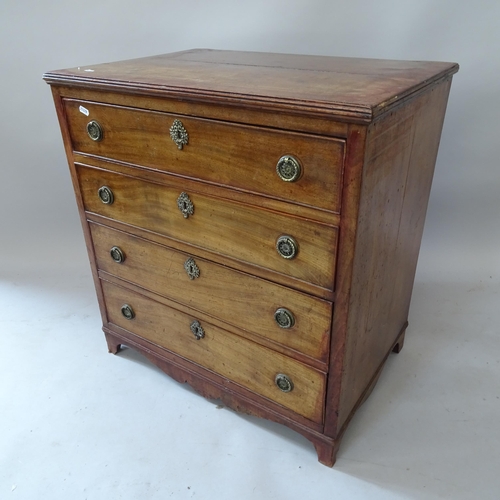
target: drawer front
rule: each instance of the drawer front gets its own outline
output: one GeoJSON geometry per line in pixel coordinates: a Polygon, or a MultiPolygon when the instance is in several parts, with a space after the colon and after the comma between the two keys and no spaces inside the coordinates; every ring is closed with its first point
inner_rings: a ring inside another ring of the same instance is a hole
{"type": "Polygon", "coordinates": [[[327,289],[332,289],[337,241],[337,229],[326,225],[214,197],[188,192],[189,198],[193,205],[193,214],[185,218],[178,207],[179,190],[165,185],[161,185],[99,169],[77,166],[78,173],[85,209],[92,212],[218,253],[285,274],[327,289]],[[276,242],[283,235],[293,236],[299,246],[295,258],[285,259],[276,251],[276,242]],[[113,192],[113,204],[104,204],[98,196],[98,191],[104,185],[113,192]]]}
{"type": "Polygon", "coordinates": [[[196,320],[196,316],[190,316],[140,295],[102,280],[103,290],[109,322],[127,330],[233,381],[317,423],[322,423],[325,386],[325,375],[288,357],[204,322],[200,325],[204,331],[204,337],[197,340],[191,329],[192,322],[196,320]],[[286,374],[293,383],[293,389],[289,392],[283,392],[276,386],[275,379],[278,374],[286,374]],[[126,319],[120,310],[125,304],[131,307],[135,315],[132,319],[126,319]]]}
{"type": "Polygon", "coordinates": [[[99,269],[222,320],[244,331],[250,331],[326,363],[328,359],[332,307],[331,303],[274,283],[245,274],[174,250],[91,222],[90,226],[97,263],[99,269]],[[275,317],[276,312],[283,326],[279,325],[275,317]],[[111,249],[115,249],[114,256],[116,260],[112,258],[111,249]],[[285,322],[291,315],[290,323],[285,322]]]}
{"type": "Polygon", "coordinates": [[[74,150],[81,152],[175,173],[247,191],[265,194],[276,198],[320,208],[339,213],[342,169],[344,153],[344,140],[273,130],[135,109],[89,103],[84,101],[64,100],[74,150]],[[278,175],[276,167],[279,159],[287,154],[299,159],[301,176],[294,182],[283,181],[278,175]],[[169,130],[175,119],[180,119],[188,134],[188,144],[179,149],[170,136],[169,130]],[[87,131],[87,124],[92,120],[97,121],[102,129],[102,139],[97,141],[91,139],[87,131]],[[85,114],[80,111],[81,105],[86,110],[85,114]]]}

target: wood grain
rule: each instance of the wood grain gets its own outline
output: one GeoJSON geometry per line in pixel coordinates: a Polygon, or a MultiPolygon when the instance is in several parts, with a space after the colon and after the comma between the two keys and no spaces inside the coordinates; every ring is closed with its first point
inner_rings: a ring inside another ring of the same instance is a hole
{"type": "Polygon", "coordinates": [[[291,203],[264,195],[259,196],[239,190],[225,188],[212,183],[182,177],[164,172],[160,172],[140,166],[132,166],[118,161],[100,158],[79,153],[73,153],[74,162],[82,165],[99,168],[134,177],[138,177],[155,183],[168,185],[181,191],[185,190],[186,186],[198,193],[216,197],[220,196],[227,200],[232,200],[247,205],[251,205],[272,211],[284,213],[319,222],[324,224],[339,227],[341,215],[316,208],[291,203]]]}
{"type": "Polygon", "coordinates": [[[185,219],[177,207],[177,199],[181,193],[164,185],[159,185],[101,170],[77,165],[77,169],[86,210],[156,232],[218,253],[227,255],[307,281],[329,289],[333,289],[337,229],[306,220],[292,217],[199,194],[186,188],[194,207],[194,215],[185,219]],[[282,235],[289,235],[295,238],[299,246],[298,255],[292,259],[283,259],[275,249],[276,241],[282,235]],[[99,187],[107,185],[114,192],[115,202],[111,205],[104,205],[97,195],[99,187]]]}
{"type": "Polygon", "coordinates": [[[185,253],[191,255],[211,261],[215,261],[219,264],[260,278],[272,281],[277,284],[289,287],[295,290],[310,294],[328,301],[335,301],[336,293],[307,282],[302,281],[287,275],[283,274],[229,257],[219,254],[214,255],[212,251],[197,247],[182,241],[172,239],[157,233],[111,219],[90,212],[86,212],[87,222],[93,222],[124,232],[135,235],[149,241],[154,242],[185,253]]]}
{"type": "Polygon", "coordinates": [[[207,398],[225,400],[228,394],[230,399],[236,401],[237,407],[227,405],[236,411],[261,417],[265,415],[272,420],[283,423],[306,435],[311,434],[316,439],[322,440],[322,423],[316,423],[279,404],[252,391],[233,381],[169,351],[140,336],[113,324],[107,324],[102,327],[105,334],[114,336],[112,347],[118,340],[118,351],[124,346],[136,349],[164,371],[182,383],[188,383],[207,398]],[[176,373],[178,368],[182,368],[181,379],[177,378],[176,373]],[[242,400],[249,404],[242,404],[242,400]]]}
{"type": "Polygon", "coordinates": [[[52,87],[51,91],[60,128],[69,169],[79,215],[85,241],[86,249],[88,254],[92,276],[98,301],[101,318],[103,323],[107,322],[106,308],[104,302],[97,269],[92,241],[85,211],[78,178],[76,173],[70,135],[63,103],[57,87],[52,87]]]}
{"type": "MultiPolygon", "coordinates": [[[[323,435],[321,431],[322,425],[313,422],[279,405],[274,402],[236,384],[228,379],[173,354],[132,333],[114,325],[103,327],[109,351],[114,353],[119,351],[123,345],[138,350],[150,361],[171,377],[180,383],[187,383],[200,394],[212,401],[217,400],[237,412],[264,418],[285,425],[304,436],[313,443],[327,449],[335,445],[335,441],[323,435]]],[[[321,461],[332,467],[333,462],[328,463],[321,461]]]]}
{"type": "Polygon", "coordinates": [[[57,87],[60,94],[67,98],[123,106],[130,106],[143,109],[224,121],[230,123],[237,123],[251,125],[263,126],[280,130],[284,127],[288,130],[337,138],[346,138],[348,124],[332,120],[328,117],[314,117],[293,112],[283,112],[277,113],[262,107],[253,109],[247,107],[240,103],[236,103],[223,105],[200,101],[192,101],[174,97],[162,97],[147,95],[131,95],[125,92],[121,93],[61,85],[57,87]]]}
{"type": "Polygon", "coordinates": [[[330,367],[328,375],[324,433],[328,436],[338,439],[338,431],[337,424],[339,413],[339,405],[347,329],[349,315],[358,313],[355,309],[350,309],[350,299],[355,252],[356,233],[359,210],[359,203],[365,151],[367,131],[366,127],[358,125],[350,125],[347,143],[347,151],[345,163],[341,221],[339,231],[338,261],[337,268],[335,306],[332,322],[332,329],[330,353],[330,367]]]}
{"type": "Polygon", "coordinates": [[[45,77],[52,87],[96,286],[109,351],[117,353],[122,343],[137,349],[177,381],[186,382],[206,397],[219,398],[234,409],[285,424],[314,442],[320,462],[333,466],[342,437],[354,414],[375,386],[389,354],[402,349],[425,214],[452,75],[459,69],[454,63],[393,61],[198,50],[47,73],[45,77]],[[304,174],[294,185],[281,182],[275,173],[276,160],[284,154],[296,155],[303,164],[304,174]],[[180,152],[169,139],[168,130],[173,119],[180,118],[190,133],[189,144],[180,152]],[[274,250],[277,237],[288,233],[300,244],[297,258],[287,261],[274,250]],[[276,307],[288,307],[297,318],[293,331],[277,330],[272,318],[276,307]],[[91,118],[104,125],[104,141],[90,143],[84,127],[91,118]],[[185,220],[177,209],[177,196],[186,191],[194,205],[194,214],[185,220]],[[296,387],[287,395],[277,389],[273,382],[278,372],[288,373],[296,387]],[[191,282],[182,269],[187,257],[194,257],[202,274],[191,282]],[[99,201],[96,190],[104,184],[113,190],[116,202],[106,206],[99,201]],[[124,248],[126,259],[122,265],[110,261],[109,250],[113,244],[124,248]],[[193,318],[201,321],[207,336],[196,341],[189,327],[193,318]],[[126,301],[134,307],[136,317],[128,322],[119,310],[126,301]]]}
{"type": "Polygon", "coordinates": [[[344,150],[344,141],[340,140],[228,123],[124,107],[112,106],[77,100],[64,100],[73,144],[75,151],[144,166],[251,192],[267,194],[275,198],[336,212],[340,210],[340,191],[344,150]],[[276,163],[283,155],[291,155],[298,159],[302,166],[302,175],[296,182],[283,182],[276,173],[276,163]],[[170,137],[169,130],[175,119],[181,119],[189,135],[189,142],[180,151],[170,137]],[[86,127],[90,120],[97,120],[104,130],[103,139],[95,142],[88,136],[86,127]],[[86,109],[85,114],[80,111],[80,105],[86,109]]]}
{"type": "Polygon", "coordinates": [[[451,81],[449,80],[370,127],[368,135],[357,226],[354,262],[349,308],[357,313],[349,314],[347,326],[337,429],[341,429],[372,378],[392,348],[406,322],[432,177],[451,81]]]}
{"type": "Polygon", "coordinates": [[[326,363],[329,353],[330,325],[332,310],[331,303],[217,264],[198,258],[194,259],[200,271],[199,278],[190,279],[183,266],[190,255],[96,224],[90,224],[98,269],[112,274],[181,303],[231,324],[241,332],[254,332],[273,341],[326,363]],[[280,328],[274,319],[274,313],[280,307],[287,307],[295,316],[295,325],[289,329],[280,328]],[[124,263],[117,263],[110,257],[110,249],[117,245],[125,254],[124,263]]]}
{"type": "MultiPolygon", "coordinates": [[[[299,351],[294,350],[283,344],[278,343],[268,338],[248,330],[242,330],[230,323],[226,322],[215,316],[210,315],[200,310],[196,310],[196,314],[200,321],[205,321],[213,325],[258,344],[308,365],[324,373],[328,371],[328,364],[315,358],[306,355],[299,351]]],[[[192,314],[194,310],[185,304],[176,301],[163,295],[160,295],[140,286],[103,271],[99,271],[98,274],[101,279],[126,289],[133,291],[162,304],[188,314],[192,314]]]]}
{"type": "Polygon", "coordinates": [[[389,110],[401,99],[416,92],[437,80],[458,71],[458,65],[454,63],[411,61],[400,61],[242,52],[194,50],[112,63],[48,72],[43,77],[50,83],[79,85],[104,90],[120,88],[122,91],[153,95],[182,96],[186,99],[232,104],[243,104],[247,106],[322,115],[327,114],[333,118],[352,120],[361,123],[369,123],[378,115],[389,110]]]}
{"type": "Polygon", "coordinates": [[[197,319],[195,314],[190,316],[134,293],[103,281],[102,285],[110,323],[140,335],[150,341],[223,376],[282,405],[315,422],[321,422],[323,417],[323,404],[325,380],[324,374],[284,356],[206,323],[202,325],[205,331],[205,337],[197,341],[190,329],[191,322],[197,319]],[[294,386],[292,392],[284,393],[275,386],[275,376],[280,373],[284,373],[292,379],[294,386]],[[120,311],[123,304],[129,304],[135,312],[135,319],[127,320],[120,311]]]}

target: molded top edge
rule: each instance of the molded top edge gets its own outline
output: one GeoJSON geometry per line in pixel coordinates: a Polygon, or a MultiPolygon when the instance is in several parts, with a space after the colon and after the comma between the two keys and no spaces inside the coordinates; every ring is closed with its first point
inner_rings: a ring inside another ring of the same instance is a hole
{"type": "Polygon", "coordinates": [[[44,79],[51,84],[83,87],[148,95],[158,95],[274,110],[284,110],[317,115],[325,115],[362,123],[369,123],[378,115],[393,107],[397,102],[443,78],[450,76],[458,71],[457,63],[410,61],[400,61],[335,57],[194,49],[186,51],[116,62],[52,71],[45,74],[44,79]]]}

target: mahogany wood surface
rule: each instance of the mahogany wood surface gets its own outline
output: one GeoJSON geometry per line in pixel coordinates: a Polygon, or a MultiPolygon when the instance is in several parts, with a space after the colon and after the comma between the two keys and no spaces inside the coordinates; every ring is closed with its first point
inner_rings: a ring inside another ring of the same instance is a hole
{"type": "MultiPolygon", "coordinates": [[[[180,383],[187,383],[207,399],[220,400],[227,406],[235,411],[271,420],[286,425],[304,436],[316,445],[332,450],[337,446],[337,442],[326,436],[321,431],[322,425],[310,421],[292,411],[278,405],[272,400],[266,399],[225,378],[156,346],[148,341],[114,325],[103,326],[109,352],[115,354],[119,352],[124,345],[138,350],[153,363],[170,376],[180,383]]],[[[333,464],[330,459],[330,463],[322,462],[331,467],[333,464]]]]}
{"type": "Polygon", "coordinates": [[[344,141],[315,136],[240,125],[170,114],[99,104],[78,100],[64,100],[74,149],[79,152],[144,166],[214,183],[261,194],[266,194],[272,197],[336,212],[340,211],[340,195],[344,141]],[[285,182],[278,177],[276,170],[277,161],[284,155],[291,155],[301,162],[302,174],[296,182],[285,182]],[[169,136],[169,130],[175,119],[180,119],[188,134],[188,143],[180,150],[169,136]],[[103,127],[103,139],[99,141],[90,140],[86,127],[90,120],[96,120],[103,127]],[[329,192],[330,196],[324,196],[325,190],[329,192]],[[81,107],[85,108],[85,114],[80,111],[81,107]]]}
{"type": "Polygon", "coordinates": [[[88,222],[95,222],[102,225],[128,233],[130,233],[153,242],[167,246],[193,256],[197,256],[212,261],[216,262],[236,270],[281,284],[290,288],[310,294],[329,301],[334,301],[336,293],[331,291],[274,271],[249,263],[207,250],[203,248],[189,244],[183,241],[172,239],[158,233],[124,223],[93,213],[87,212],[86,214],[88,222]]]}
{"type": "Polygon", "coordinates": [[[337,423],[339,412],[339,404],[347,328],[347,322],[350,314],[356,314],[356,309],[350,309],[350,298],[355,251],[356,231],[359,209],[359,202],[366,138],[366,127],[355,125],[350,125],[347,143],[347,150],[344,173],[344,182],[342,204],[342,216],[339,231],[340,235],[338,249],[338,263],[336,281],[335,310],[332,321],[332,330],[330,362],[327,390],[325,426],[324,433],[329,436],[337,436],[337,423]]]}
{"type": "Polygon", "coordinates": [[[136,292],[148,298],[187,314],[194,314],[201,320],[209,322],[213,325],[247,339],[302,362],[323,372],[328,372],[328,363],[304,354],[300,351],[293,349],[286,345],[275,342],[269,337],[265,337],[251,331],[241,329],[234,325],[223,320],[218,316],[214,316],[174,300],[166,296],[155,293],[131,282],[100,270],[98,274],[101,279],[136,292]]]}
{"type": "Polygon", "coordinates": [[[116,354],[123,344],[139,350],[175,380],[188,383],[205,397],[221,399],[228,407],[288,425],[314,443],[320,463],[332,466],[349,421],[374,388],[389,354],[402,349],[424,220],[452,76],[459,68],[453,63],[394,61],[198,50],[47,73],[45,77],[52,89],[87,245],[109,351],[116,354]],[[276,161],[283,154],[295,155],[304,167],[303,176],[295,183],[283,183],[275,173],[276,161]],[[275,250],[276,239],[284,233],[295,238],[300,248],[295,259],[285,261],[275,250]],[[180,118],[190,133],[189,144],[179,151],[168,136],[172,119],[180,118]],[[280,330],[272,319],[277,306],[292,310],[297,323],[289,330],[280,330]],[[93,143],[85,132],[89,119],[99,120],[104,129],[103,141],[93,143]],[[194,214],[185,219],[177,208],[177,196],[186,191],[194,205],[194,214]],[[292,392],[284,393],[274,385],[277,373],[285,373],[295,382],[292,392]],[[111,188],[116,199],[112,205],[103,205],[96,194],[102,184],[111,188]],[[191,281],[183,268],[186,258],[195,258],[201,276],[191,281]],[[113,245],[121,246],[126,258],[122,265],[112,261],[109,252],[113,245]],[[205,338],[196,340],[189,326],[196,318],[205,329],[205,338]],[[126,320],[120,310],[126,302],[137,312],[133,320],[126,320]]]}
{"type": "Polygon", "coordinates": [[[230,392],[232,400],[235,394],[244,398],[260,408],[258,414],[242,406],[236,407],[227,404],[236,411],[251,414],[262,417],[267,413],[272,420],[284,423],[305,435],[312,435],[317,439],[328,442],[333,441],[322,434],[323,423],[316,423],[273,401],[245,388],[241,385],[206,368],[173,353],[153,343],[141,336],[135,334],[116,325],[110,323],[103,326],[103,331],[112,335],[115,339],[121,339],[118,343],[118,351],[125,347],[135,348],[150,359],[154,358],[167,362],[160,368],[170,375],[169,368],[170,364],[182,369],[183,373],[189,372],[199,378],[199,384],[190,381],[175,379],[181,382],[187,382],[200,392],[200,386],[205,391],[211,391],[215,399],[224,397],[224,392],[230,392]],[[207,389],[207,385],[212,386],[207,389]]]}
{"type": "Polygon", "coordinates": [[[330,324],[332,312],[331,303],[274,283],[248,275],[200,258],[193,259],[200,270],[198,278],[190,279],[184,268],[185,261],[192,256],[92,222],[90,226],[94,245],[98,269],[132,282],[157,294],[162,295],[231,324],[242,332],[247,331],[256,333],[326,363],[329,352],[330,324]],[[295,324],[289,329],[280,328],[274,319],[275,310],[283,306],[294,314],[295,324]],[[125,261],[118,263],[111,258],[110,249],[117,245],[125,255],[125,261]]]}
{"type": "MultiPolygon", "coordinates": [[[[316,134],[329,137],[340,138],[346,138],[348,124],[338,121],[333,121],[327,116],[323,117],[298,114],[292,111],[279,113],[262,107],[254,108],[249,108],[239,103],[227,103],[223,106],[214,103],[181,99],[168,95],[161,96],[134,94],[133,104],[136,109],[150,110],[217,120],[234,123],[263,126],[281,130],[285,129],[293,131],[316,134]]],[[[59,95],[64,98],[122,106],[127,106],[131,105],[130,96],[126,91],[122,93],[81,87],[58,85],[59,95]]]]}
{"type": "Polygon", "coordinates": [[[451,81],[447,80],[413,101],[373,125],[368,131],[357,227],[350,301],[350,308],[355,308],[356,314],[350,314],[347,323],[345,357],[343,362],[338,427],[342,426],[373,375],[393,345],[407,321],[411,294],[430,189],[451,81]]]}
{"type": "Polygon", "coordinates": [[[92,276],[98,300],[101,317],[104,325],[107,321],[107,317],[97,267],[95,259],[94,248],[89,228],[85,211],[80,187],[76,173],[70,135],[62,99],[56,87],[52,87],[51,90],[60,127],[67,159],[79,214],[91,268],[92,276]]]}
{"type": "Polygon", "coordinates": [[[379,114],[388,110],[399,100],[444,76],[458,71],[458,64],[439,62],[400,61],[243,52],[194,49],[187,51],[112,63],[102,64],[50,72],[45,75],[47,82],[79,85],[109,90],[118,87],[124,90],[141,93],[179,95],[209,102],[233,102],[243,103],[247,106],[269,107],[279,110],[297,109],[307,113],[328,114],[336,118],[342,118],[367,123],[379,114]]]}
{"type": "Polygon", "coordinates": [[[229,333],[205,322],[201,325],[204,330],[204,337],[198,341],[190,329],[191,323],[197,319],[196,315],[188,315],[158,303],[134,292],[103,281],[102,285],[110,323],[137,334],[146,339],[256,392],[278,403],[315,422],[321,422],[323,417],[323,408],[325,377],[322,373],[285,356],[229,333]],[[293,391],[286,393],[281,391],[275,384],[275,377],[281,373],[290,376],[294,386],[293,391]],[[121,307],[125,304],[131,305],[136,317],[130,320],[121,315],[121,307]]]}
{"type": "Polygon", "coordinates": [[[99,168],[134,177],[139,175],[143,179],[159,184],[165,184],[183,191],[187,185],[196,192],[239,202],[245,205],[259,207],[316,221],[327,225],[338,226],[340,222],[339,214],[312,207],[287,202],[263,194],[259,196],[240,190],[232,189],[227,186],[222,186],[206,181],[193,180],[166,172],[161,172],[138,165],[131,165],[111,159],[106,159],[88,155],[75,151],[72,156],[74,163],[86,166],[99,168]]]}
{"type": "Polygon", "coordinates": [[[141,227],[224,255],[228,255],[332,290],[336,258],[335,251],[337,236],[337,229],[303,219],[243,205],[210,196],[203,195],[191,190],[187,179],[183,191],[163,185],[145,182],[141,179],[120,175],[94,168],[76,165],[86,211],[124,222],[133,226],[141,227]],[[296,257],[289,259],[281,258],[276,249],[276,240],[283,235],[293,236],[299,247],[296,257]],[[178,196],[185,191],[194,205],[194,213],[185,219],[177,206],[178,196]],[[114,194],[114,203],[110,205],[103,204],[97,195],[101,186],[108,186],[114,194]]]}

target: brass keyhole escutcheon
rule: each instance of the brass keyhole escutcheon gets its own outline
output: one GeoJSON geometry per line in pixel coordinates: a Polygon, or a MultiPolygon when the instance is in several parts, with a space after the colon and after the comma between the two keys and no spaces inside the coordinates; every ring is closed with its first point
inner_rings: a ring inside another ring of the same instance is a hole
{"type": "Polygon", "coordinates": [[[205,332],[203,328],[198,320],[195,320],[191,322],[190,328],[196,339],[197,340],[204,338],[205,334],[205,332]]]}
{"type": "Polygon", "coordinates": [[[184,218],[188,218],[189,216],[194,214],[194,206],[187,193],[183,192],[179,195],[179,196],[177,200],[177,205],[182,214],[183,214],[184,218]]]}
{"type": "Polygon", "coordinates": [[[170,136],[173,141],[177,146],[179,150],[182,150],[184,145],[188,145],[189,136],[187,131],[179,119],[175,119],[170,129],[170,136]]]}
{"type": "Polygon", "coordinates": [[[200,270],[193,258],[192,259],[191,257],[186,260],[184,264],[184,268],[190,280],[197,279],[200,275],[200,270]]]}

